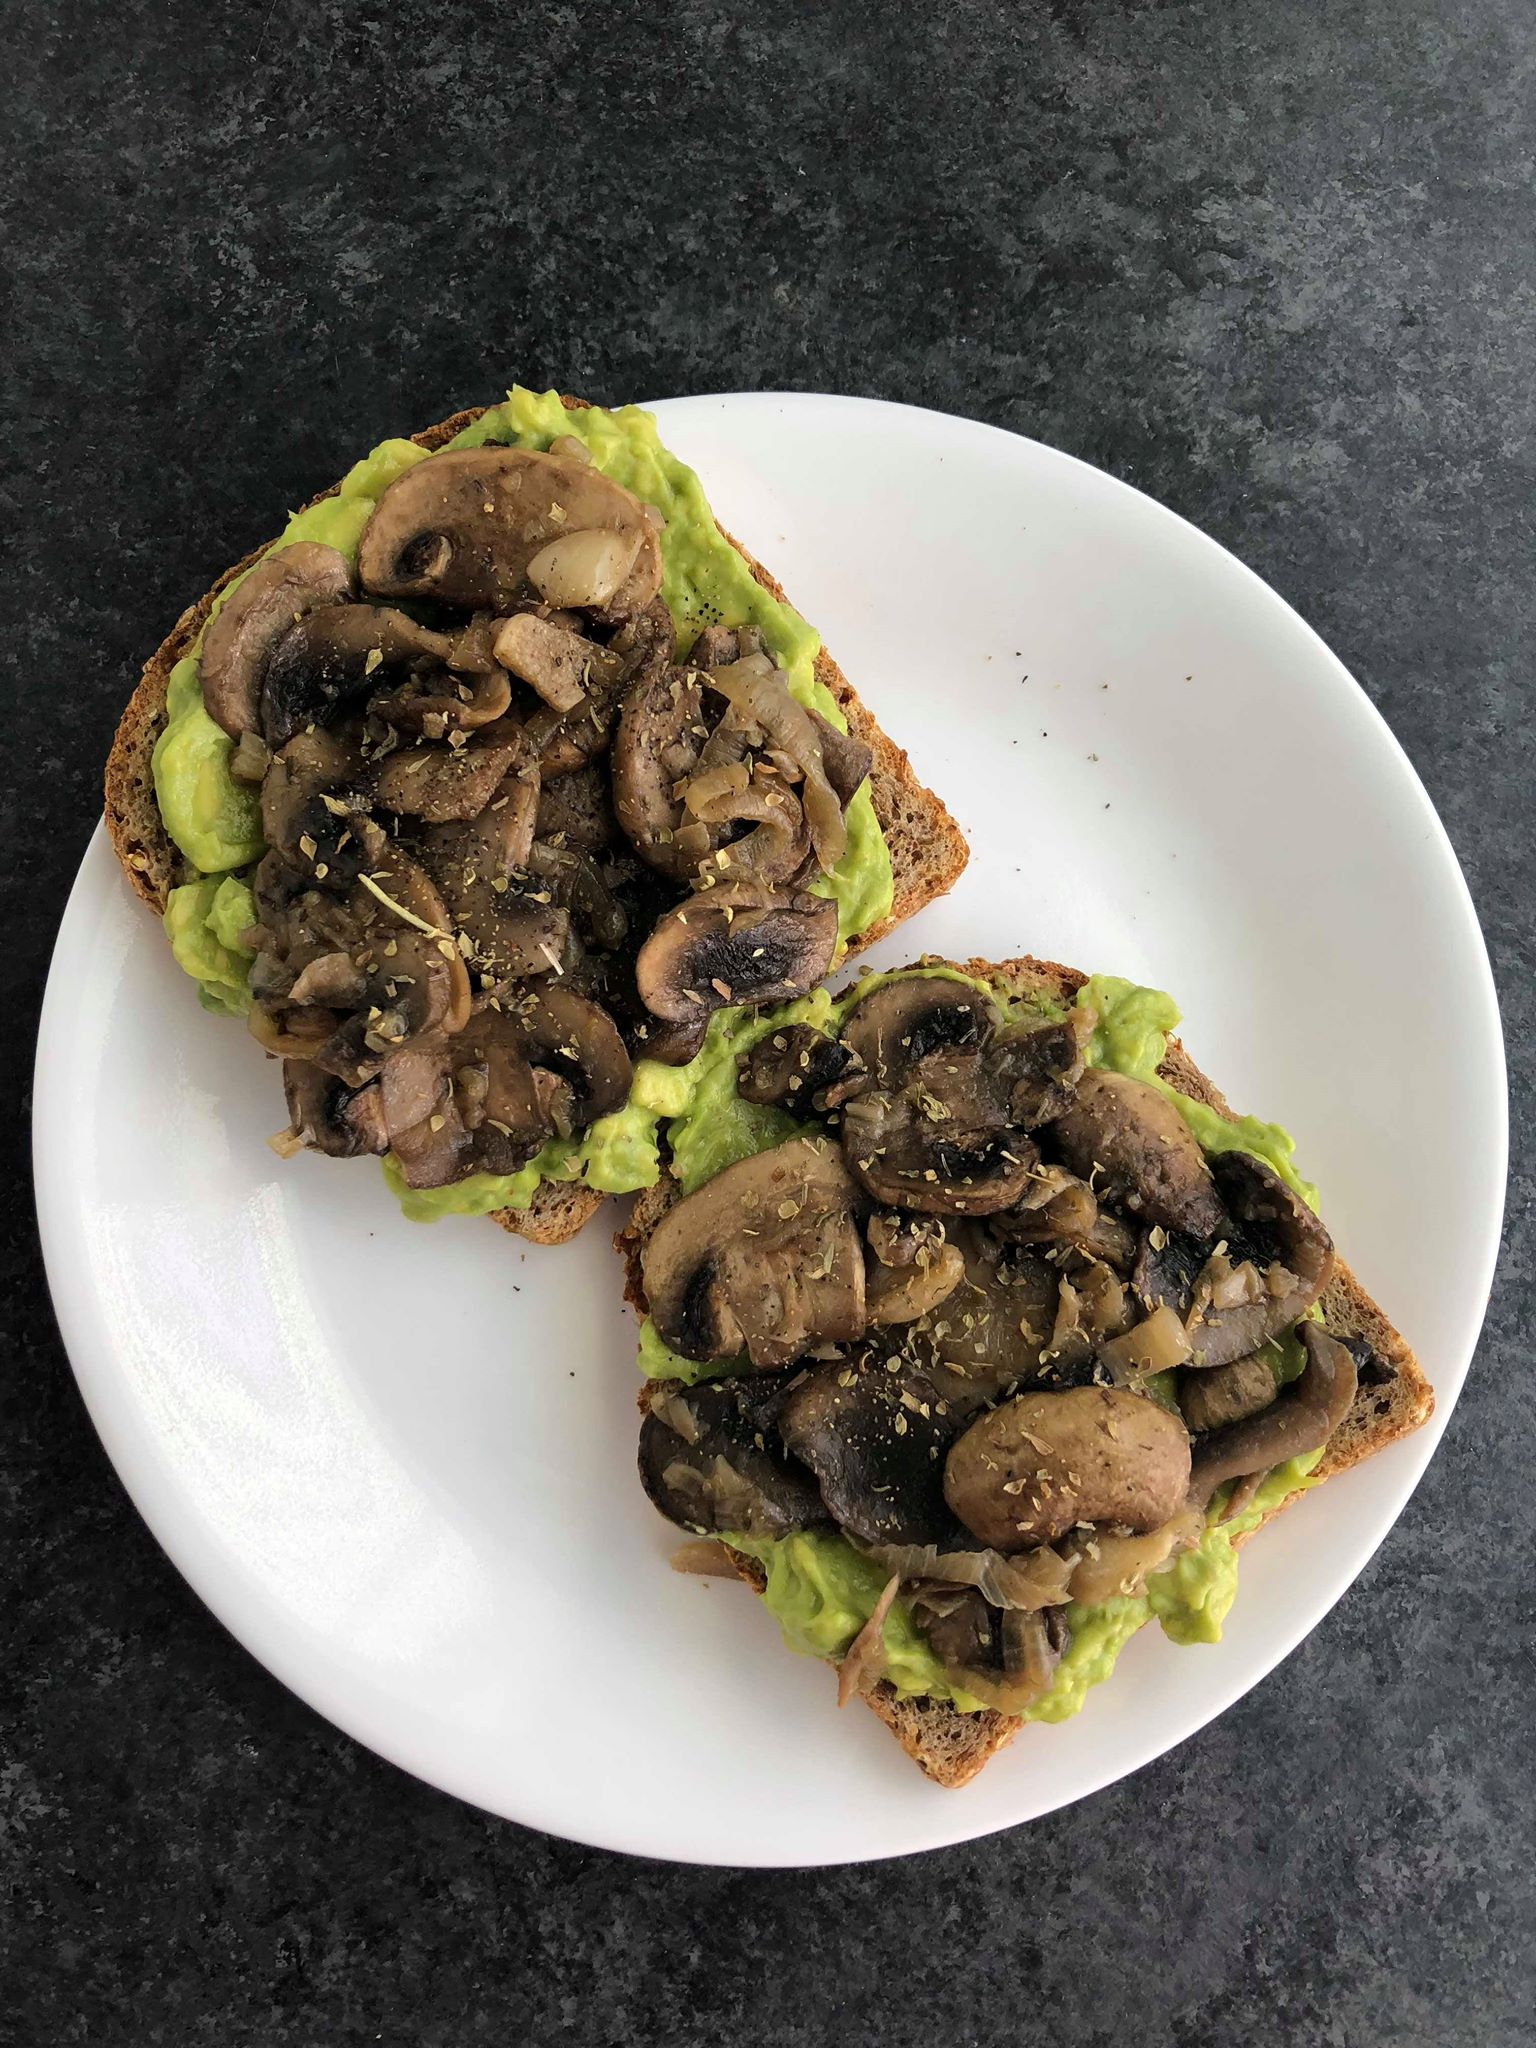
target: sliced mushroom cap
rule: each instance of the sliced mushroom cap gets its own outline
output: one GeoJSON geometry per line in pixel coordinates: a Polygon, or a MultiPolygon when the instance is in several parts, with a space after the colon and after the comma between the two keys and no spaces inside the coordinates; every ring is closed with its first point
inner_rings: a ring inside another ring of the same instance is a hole
{"type": "Polygon", "coordinates": [[[370,820],[356,821],[365,861],[345,901],[353,932],[352,958],[365,977],[365,1001],[313,1057],[317,1063],[355,1085],[372,1076],[387,1058],[432,1033],[458,1031],[469,1019],[471,994],[466,964],[451,936],[443,899],[424,869],[370,820]]]}
{"type": "Polygon", "coordinates": [[[612,795],[618,822],[638,853],[651,866],[678,881],[691,881],[697,861],[677,839],[683,821],[682,802],[674,792],[695,770],[706,738],[703,691],[697,679],[684,669],[664,666],[639,677],[630,685],[619,714],[612,747],[612,795]]]}
{"type": "Polygon", "coordinates": [[[829,970],[837,942],[837,907],[830,899],[804,894],[788,896],[731,883],[690,898],[660,920],[639,951],[634,972],[641,1000],[652,1013],[670,1022],[685,1023],[724,1005],[757,1006],[806,994],[829,970]]]}
{"type": "Polygon", "coordinates": [[[257,728],[267,664],[275,645],[306,612],[347,602],[356,592],[351,566],[337,550],[303,541],[266,556],[241,580],[206,627],[199,653],[203,699],[210,716],[233,739],[257,728]]]}
{"type": "Polygon", "coordinates": [[[835,1151],[820,1141],[797,1139],[732,1165],[667,1212],[648,1239],[641,1262],[644,1287],[653,1323],[665,1343],[681,1355],[704,1363],[746,1351],[755,1368],[785,1366],[818,1343],[853,1341],[865,1328],[864,1258],[853,1216],[854,1191],[835,1151]]]}
{"type": "Polygon", "coordinates": [[[951,1297],[965,1276],[964,1257],[958,1247],[940,1238],[920,1244],[911,1262],[900,1266],[883,1263],[877,1258],[868,1263],[866,1273],[866,1303],[870,1325],[885,1327],[911,1323],[932,1312],[951,1297]]]}
{"type": "Polygon", "coordinates": [[[844,809],[870,772],[873,758],[871,747],[853,734],[841,732],[819,713],[812,710],[810,716],[820,739],[824,769],[828,780],[844,809]]]}
{"type": "Polygon", "coordinates": [[[526,867],[552,901],[568,910],[588,944],[607,953],[622,948],[628,932],[628,914],[605,879],[600,865],[591,855],[574,848],[553,846],[536,840],[529,852],[526,867]]]}
{"type": "Polygon", "coordinates": [[[974,1225],[946,1225],[947,1238],[961,1251],[965,1274],[952,1293],[936,1308],[902,1333],[902,1352],[938,1380],[952,1409],[967,1416],[997,1396],[1044,1380],[1052,1384],[1070,1383],[1070,1375],[1052,1355],[1051,1343],[1058,1312],[1060,1277],[1055,1267],[1034,1253],[1001,1245],[974,1225]]]}
{"type": "Polygon", "coordinates": [[[617,658],[617,668],[608,659],[590,672],[584,692],[571,709],[563,712],[548,704],[539,709],[528,719],[527,732],[537,754],[541,776],[547,782],[575,773],[609,750],[627,693],[665,671],[671,656],[674,634],[671,613],[659,597],[638,615],[625,621],[611,639],[605,655],[617,658]]]}
{"type": "Polygon", "coordinates": [[[292,1133],[306,1146],[335,1158],[382,1154],[389,1146],[376,1082],[355,1090],[306,1061],[284,1061],[284,1087],[292,1133]]]}
{"type": "Polygon", "coordinates": [[[408,676],[401,684],[370,700],[370,715],[394,727],[432,739],[443,739],[449,731],[469,732],[501,719],[511,706],[511,686],[507,675],[498,668],[465,676],[443,666],[408,676]]]}
{"type": "Polygon", "coordinates": [[[543,786],[539,789],[534,836],[545,842],[596,853],[612,848],[618,833],[611,803],[607,775],[601,763],[592,763],[543,786]]]}
{"type": "Polygon", "coordinates": [[[657,534],[642,503],[587,462],[515,448],[482,447],[444,452],[403,472],[382,494],[359,544],[358,572],[363,588],[388,597],[426,597],[470,609],[503,610],[526,591],[528,566],[553,540],[599,529],[636,543],[633,561],[621,585],[592,600],[626,616],[651,603],[660,586],[661,560],[657,534]]]}
{"type": "Polygon", "coordinates": [[[376,772],[375,800],[384,809],[399,815],[415,817],[430,825],[477,818],[496,797],[505,777],[522,755],[525,745],[522,730],[513,720],[503,720],[476,731],[459,746],[422,741],[391,753],[376,772]]]}
{"type": "Polygon", "coordinates": [[[785,1025],[761,1039],[738,1059],[738,1092],[744,1100],[802,1113],[808,1109],[825,1115],[868,1085],[868,1076],[856,1054],[842,1042],[808,1024],[785,1025]]]}
{"type": "Polygon", "coordinates": [[[1295,1324],[1317,1300],[1335,1269],[1332,1239],[1321,1221],[1268,1164],[1240,1150],[1219,1155],[1212,1164],[1216,1185],[1237,1227],[1225,1244],[1214,1247],[1195,1285],[1187,1322],[1193,1366],[1216,1367],[1240,1358],[1295,1324]]]}
{"type": "Polygon", "coordinates": [[[988,1228],[1009,1242],[1067,1249],[1100,1261],[1122,1274],[1130,1272],[1139,1248],[1135,1234],[1120,1218],[1101,1206],[1088,1184],[1055,1165],[1040,1167],[1017,1204],[988,1218],[988,1228]]]}
{"type": "Polygon", "coordinates": [[[754,655],[709,672],[709,688],[726,699],[737,721],[759,728],[769,749],[786,758],[800,777],[799,793],[812,846],[822,872],[831,873],[847,848],[843,802],[828,780],[820,728],[813,715],[790,694],[786,678],[765,655],[754,655]]]}
{"type": "Polygon", "coordinates": [[[1210,1370],[1183,1373],[1179,1383],[1179,1403],[1190,1431],[1203,1434],[1256,1415],[1273,1404],[1279,1392],[1272,1366],[1263,1354],[1254,1354],[1210,1370]]]}
{"type": "Polygon", "coordinates": [[[261,730],[268,743],[277,748],[310,724],[326,725],[349,707],[400,680],[401,672],[425,665],[439,667],[449,642],[393,608],[362,603],[337,603],[301,614],[273,644],[263,674],[260,703],[261,730]]]}
{"type": "Polygon", "coordinates": [[[1081,1522],[1106,1523],[1144,1531],[1168,1520],[1182,1503],[1191,1474],[1189,1437],[1180,1420],[1151,1399],[1124,1390],[1086,1387],[1057,1392],[1024,1394],[981,1417],[954,1444],[945,1463],[944,1495],[953,1513],[984,1543],[1005,1552],[1057,1541],[1081,1522]]]}
{"type": "Polygon", "coordinates": [[[888,1372],[884,1356],[863,1352],[848,1361],[837,1360],[817,1367],[792,1389],[779,1420],[780,1433],[790,1452],[815,1474],[825,1504],[838,1525],[868,1544],[942,1544],[953,1531],[953,1519],[945,1505],[942,1481],[944,1452],[959,1427],[932,1383],[914,1369],[888,1372]]]}
{"type": "Polygon", "coordinates": [[[1028,1130],[1060,1116],[1071,1106],[1084,1069],[1083,1057],[1090,1026],[1089,1013],[1074,1009],[1064,1020],[1038,1025],[1012,1027],[993,1034],[987,1049],[987,1062],[1002,1092],[1009,1123],[1028,1130]]]}
{"type": "Polygon", "coordinates": [[[1264,1411],[1211,1432],[1196,1448],[1189,1484],[1189,1498],[1197,1505],[1206,1505],[1218,1487],[1230,1479],[1243,1479],[1323,1447],[1349,1411],[1358,1383],[1356,1362],[1346,1347],[1315,1322],[1301,1323],[1298,1333],[1307,1355],[1306,1369],[1264,1411]]]}
{"type": "Polygon", "coordinates": [[[875,1200],[922,1212],[975,1216],[1013,1207],[1024,1193],[1040,1159],[1030,1138],[1008,1125],[1004,1097],[984,1049],[935,1051],[909,1065],[898,1089],[866,1091],[844,1107],[842,1144],[851,1173],[875,1200]]]}
{"type": "Polygon", "coordinates": [[[628,1099],[632,1069],[629,1055],[614,1020],[601,1005],[569,987],[542,982],[531,989],[502,999],[504,1010],[514,1017],[523,1035],[532,1064],[557,1076],[571,1090],[570,1129],[580,1129],[622,1107],[628,1099]]]}
{"type": "Polygon", "coordinates": [[[985,1043],[999,1022],[998,1010],[989,996],[965,983],[938,976],[903,976],[882,984],[863,997],[847,1017],[840,1034],[845,1044],[860,1058],[880,1090],[898,1086],[920,1059],[939,1051],[973,1050],[985,1043]]]}
{"type": "Polygon", "coordinates": [[[827,1522],[827,1513],[812,1477],[783,1454],[773,1436],[785,1389],[783,1379],[749,1375],[687,1387],[670,1381],[653,1390],[640,1436],[639,1467],[644,1488],[659,1512],[683,1528],[706,1533],[775,1538],[827,1522]]]}
{"type": "Polygon", "coordinates": [[[634,1057],[652,1059],[664,1065],[679,1066],[690,1062],[702,1048],[707,1033],[709,1013],[702,1011],[695,1017],[673,1023],[665,1022],[646,1013],[631,1020],[629,1037],[634,1057]]]}
{"type": "Polygon", "coordinates": [[[913,1613],[932,1651],[946,1669],[958,1673],[968,1667],[992,1667],[997,1651],[996,1625],[1000,1616],[979,1591],[969,1587],[923,1586],[913,1600],[913,1613]]]}
{"type": "Polygon", "coordinates": [[[1084,1071],[1069,1109],[1049,1127],[1065,1163],[1101,1195],[1150,1223],[1209,1237],[1219,1233],[1227,1219],[1203,1152],[1176,1107],[1149,1084],[1101,1067],[1084,1071]]]}
{"type": "Polygon", "coordinates": [[[363,756],[353,736],[317,728],[294,737],[274,757],[263,780],[260,802],[265,841],[309,880],[316,879],[334,889],[355,879],[362,848],[355,824],[366,803],[358,787],[363,774],[363,756]]]}
{"type": "Polygon", "coordinates": [[[441,891],[454,931],[469,941],[475,973],[495,983],[561,973],[571,941],[570,914],[553,892],[525,871],[532,854],[538,780],[529,763],[519,759],[502,782],[496,795],[476,819],[428,828],[420,842],[421,859],[441,891]]]}
{"type": "Polygon", "coordinates": [[[1210,1242],[1179,1230],[1154,1225],[1144,1233],[1131,1274],[1132,1287],[1147,1313],[1160,1306],[1168,1306],[1183,1320],[1192,1306],[1195,1286],[1210,1256],[1210,1242]]]}
{"type": "Polygon", "coordinates": [[[613,1110],[627,1098],[630,1074],[628,1055],[611,1020],[599,1006],[566,987],[531,986],[480,1005],[461,1029],[394,1056],[381,1075],[391,1145],[408,1185],[419,1188],[448,1184],[473,1172],[516,1173],[553,1135],[567,1136],[613,1110]]]}

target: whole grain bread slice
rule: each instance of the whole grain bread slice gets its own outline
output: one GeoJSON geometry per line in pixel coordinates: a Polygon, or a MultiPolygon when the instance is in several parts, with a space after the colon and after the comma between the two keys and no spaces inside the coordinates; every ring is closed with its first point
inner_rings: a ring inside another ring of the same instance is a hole
{"type": "MultiPolygon", "coordinates": [[[[167,684],[173,666],[190,650],[220,592],[255,563],[266,550],[261,547],[227,570],[203,597],[185,611],[150,660],[120,720],[105,771],[103,822],[130,885],[150,909],[163,912],[169,891],[183,878],[181,857],[165,831],[155,799],[151,770],[152,751],[164,725],[167,684]]],[[[890,915],[858,939],[861,950],[953,886],[969,859],[965,839],[941,800],[917,780],[906,753],[885,734],[825,647],[816,657],[816,674],[838,703],[852,731],[872,748],[871,795],[891,856],[895,888],[890,915]]],[[[601,1206],[604,1196],[583,1186],[545,1182],[527,1209],[495,1211],[494,1220],[507,1230],[540,1244],[562,1243],[576,1234],[601,1206]]],[[[470,408],[410,437],[417,445],[435,451],[480,417],[485,408],[470,408]]],[[[774,578],[732,535],[723,534],[746,560],[757,582],[782,601],[786,595],[774,578]]],[[[584,410],[588,402],[568,395],[561,402],[571,411],[584,410]]],[[[310,502],[334,495],[336,485],[310,502]]]]}
{"type": "MultiPolygon", "coordinates": [[[[1434,1392],[1409,1346],[1342,1260],[1321,1300],[1324,1324],[1336,1337],[1365,1339],[1376,1364],[1362,1376],[1353,1404],[1331,1439],[1315,1474],[1320,1481],[1347,1470],[1421,1426],[1433,1412],[1434,1392]]],[[[993,1710],[967,1715],[945,1702],[902,1698],[883,1680],[862,1692],[862,1697],[928,1777],[945,1788],[965,1785],[1020,1731],[1021,1720],[993,1710]]],[[[997,964],[971,959],[962,970],[1022,998],[1037,995],[1070,1004],[1087,977],[1075,969],[1026,956],[997,964]]],[[[680,1196],[675,1182],[665,1173],[657,1186],[640,1196],[614,1241],[625,1265],[625,1295],[638,1314],[646,1312],[641,1270],[643,1247],[658,1220],[680,1196]]],[[[1170,1039],[1159,1073],[1179,1090],[1233,1121],[1236,1113],[1175,1037],[1170,1039]]],[[[732,1552],[731,1560],[739,1576],[761,1595],[767,1582],[758,1563],[732,1552]]]]}

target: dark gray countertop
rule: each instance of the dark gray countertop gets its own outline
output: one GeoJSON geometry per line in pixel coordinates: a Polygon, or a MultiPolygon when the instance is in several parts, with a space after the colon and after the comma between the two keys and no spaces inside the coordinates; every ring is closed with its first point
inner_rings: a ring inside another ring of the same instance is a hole
{"type": "Polygon", "coordinates": [[[4,1323],[0,1703],[0,2038],[26,2044],[573,2043],[1171,2044],[1262,2041],[1481,2048],[1533,2039],[1532,1295],[1533,435],[1536,17],[1526,0],[1222,0],[567,6],[24,1],[8,10],[3,515],[8,730],[0,797],[11,1202],[0,1231],[4,1323]],[[1022,1832],[906,1863],[808,1875],[731,1875],[632,1863],[538,1838],[457,1805],[366,1754],[286,1694],[204,1612],[139,1524],[90,1431],[53,1329],[27,1200],[24,1089],[51,935],[95,810],[106,740],[139,663],[186,600],[373,440],[488,397],[513,376],[606,398],[765,386],[872,393],[978,416],[1066,448],[1149,490],[1219,538],[1291,599],[1363,681],[1411,753],[1458,846],[1494,952],[1511,1046],[1516,1148],[1505,1256],[1477,1366],[1436,1463],[1382,1553],[1313,1637],[1254,1696],[1133,1781],[1022,1832]]]}

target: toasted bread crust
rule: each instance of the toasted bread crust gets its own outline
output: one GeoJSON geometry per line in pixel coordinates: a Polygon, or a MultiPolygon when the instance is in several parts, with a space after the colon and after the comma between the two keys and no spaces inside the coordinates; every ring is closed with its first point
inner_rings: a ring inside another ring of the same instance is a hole
{"type": "MultiPolygon", "coordinates": [[[[197,603],[187,609],[148,662],[117,727],[104,778],[104,821],[111,843],[130,885],[148,908],[160,913],[182,872],[181,857],[166,833],[156,803],[151,772],[152,753],[163,727],[170,670],[190,650],[220,592],[261,558],[263,546],[229,569],[197,603]]],[[[872,799],[891,853],[895,886],[891,914],[859,939],[860,948],[872,944],[929,901],[952,887],[967,863],[969,847],[941,799],[918,782],[906,754],[885,735],[824,647],[816,659],[816,674],[834,696],[852,728],[873,749],[872,799]]],[[[526,1209],[494,1212],[502,1228],[542,1245],[565,1242],[587,1224],[605,1199],[589,1188],[545,1183],[526,1209]]],[[[410,437],[417,445],[436,451],[488,409],[469,408],[410,437]]],[[[784,600],[782,586],[728,533],[762,587],[784,600]]],[[[571,411],[584,410],[589,402],[567,395],[561,401],[571,411]]],[[[317,503],[337,492],[335,484],[308,502],[317,503]]]]}
{"type": "MultiPolygon", "coordinates": [[[[1412,1350],[1347,1266],[1340,1262],[1321,1303],[1326,1327],[1340,1337],[1364,1336],[1392,1375],[1382,1383],[1360,1385],[1349,1411],[1331,1439],[1315,1476],[1321,1481],[1352,1467],[1419,1427],[1433,1413],[1434,1394],[1412,1350]]],[[[967,1715],[945,1702],[901,1698],[882,1680],[861,1695],[930,1780],[949,1789],[966,1784],[1021,1731],[1021,1720],[991,1710],[967,1715]]],[[[1041,993],[1061,1001],[1071,1001],[1088,977],[1076,969],[1026,956],[997,964],[974,959],[960,964],[965,972],[1003,987],[1016,996],[1041,993]]],[[[665,1173],[660,1184],[640,1197],[614,1241],[625,1267],[625,1297],[640,1315],[646,1311],[640,1264],[645,1242],[662,1215],[680,1197],[675,1183],[665,1173]]],[[[1171,1038],[1159,1071],[1170,1083],[1231,1121],[1236,1114],[1176,1038],[1171,1038]]],[[[761,1595],[767,1583],[758,1564],[732,1554],[737,1574],[761,1595]]],[[[1264,1517],[1259,1529],[1291,1502],[1287,1501],[1264,1517]]]]}

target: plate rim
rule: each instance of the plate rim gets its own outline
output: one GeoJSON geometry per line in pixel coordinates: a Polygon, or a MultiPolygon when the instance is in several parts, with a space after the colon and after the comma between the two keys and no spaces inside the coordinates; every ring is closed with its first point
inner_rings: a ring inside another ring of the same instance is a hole
{"type": "Polygon", "coordinates": [[[159,1546],[213,1616],[270,1674],[334,1725],[397,1767],[478,1809],[592,1848],[657,1860],[724,1868],[834,1867],[926,1852],[1021,1826],[1119,1782],[1197,1733],[1262,1681],[1321,1623],[1367,1566],[1404,1511],[1445,1432],[1475,1355],[1497,1268],[1508,1179],[1508,1063],[1496,984],[1480,919],[1456,849],[1411,759],[1368,692],[1317,632],[1264,578],[1192,522],[1137,487],[1061,449],[984,421],[884,399],[811,392],[737,392],[646,402],[664,418],[694,407],[849,408],[921,419],[941,431],[1022,446],[1052,463],[1066,464],[1131,497],[1202,544],[1284,615],[1368,710],[1377,743],[1384,740],[1450,875],[1477,967],[1477,1021],[1496,1065],[1490,1078],[1497,1127],[1490,1153],[1493,1193],[1479,1270],[1467,1294],[1469,1331],[1452,1386],[1436,1390],[1435,1413],[1421,1429],[1392,1448],[1401,1469],[1392,1506],[1375,1535],[1351,1551],[1351,1569],[1308,1621],[1280,1629],[1234,1692],[1217,1693],[1209,1712],[1200,1711],[1171,1745],[1157,1739],[1123,1753],[1112,1773],[1088,1789],[1039,1805],[1026,1818],[973,1816],[970,1803],[951,1794],[938,1826],[916,1829],[911,1841],[794,1861],[770,1854],[729,1862],[627,1837],[620,1812],[609,1826],[590,1829],[509,1815],[460,1781],[450,1761],[427,1763],[374,1724],[364,1702],[347,1703],[320,1672],[302,1670],[283,1645],[269,1641],[257,1603],[235,1619],[206,1543],[201,1552],[182,1529],[175,1502],[158,1494],[122,1409],[113,1399],[110,1341],[104,1326],[91,1327],[99,1304],[68,1270],[69,1176],[63,1161],[61,1095],[48,1085],[62,1036],[67,1036],[70,994],[60,967],[100,888],[122,887],[102,824],[97,821],[68,894],[50,955],[33,1066],[32,1160],[39,1233],[56,1323],[82,1399],[117,1477],[159,1546]]]}

